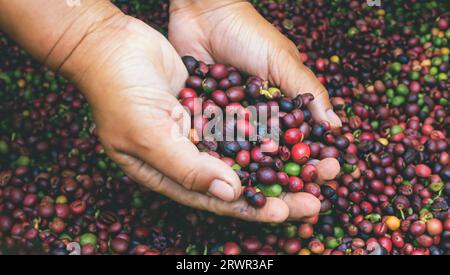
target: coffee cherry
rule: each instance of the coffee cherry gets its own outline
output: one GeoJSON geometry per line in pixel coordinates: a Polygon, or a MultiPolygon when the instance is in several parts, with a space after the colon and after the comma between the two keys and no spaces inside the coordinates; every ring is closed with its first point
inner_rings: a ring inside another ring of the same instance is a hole
{"type": "Polygon", "coordinates": [[[289,186],[289,191],[294,193],[299,192],[303,190],[303,181],[299,178],[295,176],[291,176],[290,178],[289,176],[289,183],[288,188],[289,186]]]}
{"type": "Polygon", "coordinates": [[[440,235],[443,231],[443,227],[442,223],[439,219],[433,218],[429,220],[428,220],[426,224],[426,228],[427,232],[430,236],[436,236],[440,235]]]}
{"type": "Polygon", "coordinates": [[[226,66],[222,64],[214,64],[212,65],[211,66],[209,72],[211,76],[217,80],[219,80],[223,79],[227,77],[229,72],[226,66]]]}
{"type": "Polygon", "coordinates": [[[258,182],[265,184],[274,184],[277,179],[277,175],[275,171],[272,168],[268,167],[262,167],[257,171],[256,175],[258,182]]]}
{"type": "Polygon", "coordinates": [[[303,164],[309,159],[310,155],[310,149],[308,145],[300,142],[300,143],[295,144],[292,148],[291,152],[292,156],[292,159],[296,162],[300,164],[303,164]]]}
{"type": "Polygon", "coordinates": [[[257,191],[254,187],[246,187],[243,193],[246,200],[249,204],[257,208],[263,207],[264,206],[266,202],[266,198],[265,197],[262,193],[257,191]]]}
{"type": "Polygon", "coordinates": [[[238,152],[236,156],[236,162],[242,167],[247,167],[249,165],[250,161],[250,152],[246,150],[242,150],[238,152]]]}
{"type": "Polygon", "coordinates": [[[291,145],[295,144],[299,142],[303,139],[303,135],[301,131],[299,129],[295,128],[289,128],[284,134],[284,140],[286,143],[287,144],[291,145]]]}
{"type": "Polygon", "coordinates": [[[237,243],[231,242],[226,242],[223,249],[225,255],[237,255],[241,254],[241,250],[237,243]]]}
{"type": "Polygon", "coordinates": [[[429,167],[423,164],[418,164],[415,169],[416,175],[420,177],[425,178],[430,176],[432,171],[431,170],[429,167]]]}
{"type": "Polygon", "coordinates": [[[179,93],[178,95],[179,99],[183,100],[187,98],[194,98],[198,97],[198,96],[194,89],[190,88],[183,88],[179,93]]]}

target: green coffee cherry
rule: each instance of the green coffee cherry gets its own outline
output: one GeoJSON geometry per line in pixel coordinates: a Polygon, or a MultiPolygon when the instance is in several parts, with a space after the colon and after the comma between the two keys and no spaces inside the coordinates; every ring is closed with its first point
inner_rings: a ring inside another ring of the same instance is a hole
{"type": "Polygon", "coordinates": [[[301,171],[300,165],[294,162],[290,162],[286,164],[285,164],[284,168],[284,172],[291,176],[298,176],[300,173],[300,169],[301,171]]]}
{"type": "Polygon", "coordinates": [[[88,244],[92,244],[90,245],[96,246],[97,244],[97,238],[95,234],[91,233],[86,233],[82,235],[81,234],[80,241],[80,245],[82,246],[88,244]]]}
{"type": "Polygon", "coordinates": [[[260,184],[256,187],[267,197],[279,197],[281,194],[283,190],[281,185],[279,184],[266,185],[260,184]]]}

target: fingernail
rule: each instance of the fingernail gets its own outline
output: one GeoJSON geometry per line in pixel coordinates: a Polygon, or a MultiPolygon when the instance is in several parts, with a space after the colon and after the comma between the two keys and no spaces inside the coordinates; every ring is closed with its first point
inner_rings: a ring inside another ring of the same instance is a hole
{"type": "Polygon", "coordinates": [[[216,179],[211,182],[211,185],[208,191],[211,194],[216,197],[225,201],[229,201],[233,200],[235,195],[234,192],[233,188],[227,183],[221,180],[216,179]]]}
{"type": "Polygon", "coordinates": [[[341,127],[342,125],[342,123],[338,116],[332,109],[328,109],[326,112],[326,115],[329,121],[334,125],[338,127],[341,127]]]}

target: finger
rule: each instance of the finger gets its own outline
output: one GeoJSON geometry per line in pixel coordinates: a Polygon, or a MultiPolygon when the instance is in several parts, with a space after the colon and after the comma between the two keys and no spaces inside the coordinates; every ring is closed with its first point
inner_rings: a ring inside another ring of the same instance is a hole
{"type": "Polygon", "coordinates": [[[316,166],[317,169],[318,181],[321,182],[332,180],[336,178],[340,171],[340,165],[338,160],[334,158],[325,158],[318,162],[316,166]]]}
{"type": "MultiPolygon", "coordinates": [[[[189,35],[182,35],[179,33],[174,33],[173,29],[179,29],[180,27],[175,25],[183,22],[170,22],[168,38],[171,43],[174,47],[180,56],[191,56],[208,64],[216,63],[211,55],[206,49],[208,48],[201,45],[197,45],[194,47],[192,47],[193,43],[192,42],[192,37],[199,37],[203,36],[201,29],[195,30],[191,30],[195,33],[189,33],[189,35]]],[[[193,20],[191,18],[186,20],[193,20]]]]}
{"type": "Polygon", "coordinates": [[[308,105],[313,117],[316,122],[324,121],[328,121],[333,128],[343,126],[339,118],[333,110],[328,93],[325,88],[316,77],[312,71],[301,63],[297,50],[295,48],[295,53],[286,52],[285,54],[278,56],[278,58],[272,62],[278,68],[273,70],[274,74],[274,79],[283,91],[287,94],[293,97],[297,96],[299,94],[310,93],[314,95],[314,100],[308,105]]]}
{"type": "Polygon", "coordinates": [[[314,196],[308,193],[301,192],[299,193],[286,193],[282,195],[283,200],[289,208],[289,220],[299,220],[312,217],[318,214],[320,210],[320,201],[314,196]]]}
{"type": "Polygon", "coordinates": [[[185,122],[190,123],[190,118],[175,98],[165,95],[163,100],[157,99],[160,104],[149,111],[144,105],[143,117],[129,117],[130,124],[126,134],[126,138],[118,138],[114,143],[114,150],[130,155],[142,160],[176,182],[183,185],[187,189],[210,194],[226,201],[236,200],[242,191],[239,178],[231,168],[219,159],[213,157],[206,153],[200,153],[196,147],[183,133],[181,125],[185,122]],[[180,111],[178,116],[172,117],[172,112],[176,108],[180,111]]]}
{"type": "Polygon", "coordinates": [[[212,212],[219,215],[233,217],[250,221],[269,222],[279,223],[285,221],[289,214],[289,209],[285,203],[281,200],[276,198],[268,198],[264,207],[257,209],[249,206],[243,198],[231,203],[190,190],[186,189],[147,164],[139,159],[125,155],[122,155],[115,158],[125,172],[134,180],[140,183],[146,187],[156,192],[160,193],[177,202],[186,206],[212,212]]]}
{"type": "MultiPolygon", "coordinates": [[[[200,153],[196,147],[187,137],[183,136],[179,124],[175,122],[171,117],[163,117],[157,121],[150,122],[151,128],[139,128],[131,135],[134,139],[135,148],[133,154],[175,181],[181,184],[187,189],[210,194],[226,201],[231,201],[235,200],[240,196],[241,190],[241,186],[239,178],[235,172],[227,165],[219,159],[213,157],[206,153],[200,153]]],[[[184,121],[190,121],[189,116],[183,111],[184,121]]],[[[175,106],[179,103],[175,101],[173,105],[175,106]]]]}
{"type": "Polygon", "coordinates": [[[210,54],[203,49],[197,48],[196,47],[187,49],[181,46],[176,46],[176,49],[180,57],[187,56],[191,56],[198,60],[203,62],[207,64],[212,64],[216,63],[215,61],[210,54]]]}
{"type": "MultiPolygon", "coordinates": [[[[277,198],[267,198],[267,202],[263,207],[259,208],[255,208],[249,205],[242,196],[238,201],[229,203],[210,197],[203,196],[200,200],[209,200],[209,202],[205,201],[205,203],[211,205],[214,213],[224,216],[228,216],[245,220],[250,221],[264,222],[271,223],[279,223],[284,222],[288,218],[289,214],[289,209],[287,205],[281,199],[277,198]]],[[[207,208],[203,210],[211,210],[207,208]]]]}
{"type": "Polygon", "coordinates": [[[317,223],[318,217],[316,214],[315,216],[307,217],[301,219],[302,222],[313,224],[317,223]]]}

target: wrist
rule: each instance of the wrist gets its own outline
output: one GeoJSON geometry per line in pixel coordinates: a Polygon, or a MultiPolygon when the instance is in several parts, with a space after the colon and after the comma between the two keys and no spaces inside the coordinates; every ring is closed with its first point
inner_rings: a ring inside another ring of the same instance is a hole
{"type": "Polygon", "coordinates": [[[56,70],[60,67],[86,35],[95,30],[99,24],[100,25],[114,15],[122,12],[107,0],[83,0],[76,4],[70,4],[69,1],[55,0],[18,0],[12,1],[4,0],[0,0],[0,8],[1,12],[0,21],[0,29],[6,33],[39,61],[44,63],[51,69],[56,70]]]}
{"type": "Polygon", "coordinates": [[[121,11],[108,1],[91,1],[85,4],[84,8],[77,11],[77,15],[66,29],[58,38],[49,51],[44,60],[45,65],[54,70],[59,71],[69,77],[75,72],[83,67],[84,58],[72,58],[75,52],[83,48],[86,40],[89,40],[91,36],[95,36],[100,30],[113,21],[125,16],[121,11]]]}
{"type": "Polygon", "coordinates": [[[162,68],[163,63],[161,58],[164,54],[164,49],[169,49],[170,45],[161,33],[153,29],[141,21],[123,14],[117,14],[98,24],[93,31],[84,37],[61,67],[62,74],[75,84],[84,94],[93,108],[102,105],[104,100],[116,93],[127,89],[139,83],[143,86],[149,86],[150,79],[149,75],[162,73],[166,72],[162,68]],[[151,73],[147,72],[148,66],[155,70],[151,73]]]}
{"type": "MultiPolygon", "coordinates": [[[[82,27],[84,30],[78,33],[78,39],[72,40],[77,43],[62,44],[60,50],[61,55],[52,60],[48,60],[48,62],[54,62],[53,68],[59,71],[65,77],[77,86],[89,100],[90,97],[100,95],[108,82],[109,74],[114,64],[110,64],[110,59],[115,57],[114,51],[119,47],[120,42],[124,42],[126,39],[127,26],[130,18],[122,13],[114,13],[103,17],[92,22],[82,27]]],[[[109,81],[111,85],[111,78],[109,81]]]]}

